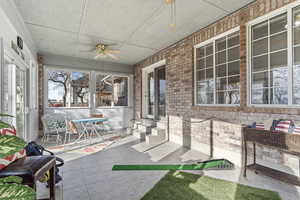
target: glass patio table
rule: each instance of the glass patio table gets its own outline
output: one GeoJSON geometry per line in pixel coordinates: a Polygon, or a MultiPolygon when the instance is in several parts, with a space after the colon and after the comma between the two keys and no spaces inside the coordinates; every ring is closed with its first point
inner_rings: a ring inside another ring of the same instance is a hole
{"type": "Polygon", "coordinates": [[[90,140],[93,133],[95,134],[99,137],[101,137],[100,133],[97,130],[97,123],[108,121],[108,119],[106,118],[83,118],[85,119],[81,119],[71,120],[71,121],[76,124],[80,124],[82,126],[83,130],[84,131],[81,131],[79,136],[77,140],[75,142],[79,141],[83,136],[84,136],[88,137],[90,134],[90,140]]]}

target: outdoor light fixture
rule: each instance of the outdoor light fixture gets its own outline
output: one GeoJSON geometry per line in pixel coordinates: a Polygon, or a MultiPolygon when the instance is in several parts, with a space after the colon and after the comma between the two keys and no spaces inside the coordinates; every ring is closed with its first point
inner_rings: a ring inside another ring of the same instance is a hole
{"type": "Polygon", "coordinates": [[[166,4],[168,4],[169,5],[171,10],[170,13],[171,21],[170,26],[171,28],[175,28],[176,26],[176,0],[165,0],[166,4]]]}

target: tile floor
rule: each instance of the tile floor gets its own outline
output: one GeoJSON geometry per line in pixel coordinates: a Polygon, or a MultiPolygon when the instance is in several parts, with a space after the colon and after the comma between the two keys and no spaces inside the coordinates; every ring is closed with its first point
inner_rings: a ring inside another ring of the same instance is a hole
{"type": "MultiPolygon", "coordinates": [[[[111,169],[114,164],[130,164],[139,163],[144,164],[157,163],[171,163],[194,162],[200,160],[207,159],[207,156],[195,151],[182,148],[176,144],[168,143],[161,145],[146,152],[137,151],[143,146],[133,136],[128,136],[115,142],[102,151],[92,154],[87,155],[76,152],[69,152],[59,155],[66,160],[65,166],[60,170],[64,180],[57,187],[57,196],[58,200],[115,200],[138,200],[142,198],[146,192],[150,190],[167,172],[161,171],[112,171],[111,169]]],[[[205,175],[235,182],[276,191],[279,193],[283,200],[300,200],[300,188],[276,181],[270,178],[262,176],[249,172],[247,179],[242,178],[239,167],[234,170],[226,171],[203,171],[205,175]]],[[[39,185],[38,192],[40,197],[46,197],[47,191],[43,185],[39,185]]],[[[198,171],[193,171],[193,173],[202,173],[198,171]]]]}

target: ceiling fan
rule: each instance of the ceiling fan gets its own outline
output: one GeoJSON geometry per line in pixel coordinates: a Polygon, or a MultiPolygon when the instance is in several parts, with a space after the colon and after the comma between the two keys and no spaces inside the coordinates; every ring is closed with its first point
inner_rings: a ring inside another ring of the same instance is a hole
{"type": "MultiPolygon", "coordinates": [[[[96,59],[111,58],[115,60],[119,59],[118,58],[115,54],[121,53],[120,52],[120,50],[116,49],[112,49],[109,47],[114,46],[116,45],[114,44],[109,44],[97,43],[96,46],[92,45],[93,47],[91,49],[82,51],[83,52],[91,52],[96,53],[96,56],[93,58],[96,59]]],[[[88,44],[89,46],[92,44],[88,44]]],[[[85,43],[84,45],[86,45],[85,43]]]]}
{"type": "Polygon", "coordinates": [[[120,50],[114,49],[110,49],[109,47],[114,45],[103,44],[99,43],[95,46],[95,48],[91,50],[91,52],[95,52],[96,53],[96,57],[95,55],[94,59],[98,59],[105,58],[109,57],[116,60],[117,59],[119,58],[114,54],[116,54],[120,53],[120,50]]]}

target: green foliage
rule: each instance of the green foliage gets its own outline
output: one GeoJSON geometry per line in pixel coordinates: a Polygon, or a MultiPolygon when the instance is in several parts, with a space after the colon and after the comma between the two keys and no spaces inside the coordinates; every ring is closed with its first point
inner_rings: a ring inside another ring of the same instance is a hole
{"type": "Polygon", "coordinates": [[[9,128],[11,128],[11,125],[7,123],[0,120],[0,129],[9,128]]]}
{"type": "Polygon", "coordinates": [[[17,184],[0,184],[0,199],[3,200],[35,200],[36,198],[36,194],[33,189],[25,185],[17,184]]]}
{"type": "Polygon", "coordinates": [[[13,176],[9,176],[11,177],[0,178],[0,199],[3,200],[34,200],[36,199],[36,195],[35,191],[31,188],[25,185],[21,185],[21,184],[23,180],[21,177],[13,176]]]}
{"type": "Polygon", "coordinates": [[[0,113],[0,117],[9,117],[13,118],[14,116],[8,114],[0,113]]]}
{"type": "MultiPolygon", "coordinates": [[[[1,120],[0,121],[0,129],[7,128],[11,128],[11,125],[1,120]]],[[[0,117],[6,117],[13,118],[14,116],[7,114],[0,113],[0,117]]]]}
{"type": "MultiPolygon", "coordinates": [[[[21,184],[23,180],[21,177],[13,176],[9,176],[11,177],[0,178],[0,199],[3,200],[34,200],[36,199],[36,195],[35,191],[31,188],[25,185],[21,185],[21,184]]],[[[13,155],[13,154],[18,152],[25,148],[26,144],[27,143],[23,140],[15,136],[5,135],[0,135],[0,158],[3,158],[9,155],[13,155]]],[[[12,126],[4,121],[0,120],[0,129],[7,128],[11,128],[12,126]]],[[[6,114],[4,114],[0,113],[0,117],[13,117],[13,116],[6,114]]]]}
{"type": "Polygon", "coordinates": [[[11,177],[0,178],[0,184],[3,183],[16,183],[21,184],[23,180],[21,177],[15,176],[9,176],[11,177]]]}
{"type": "Polygon", "coordinates": [[[0,158],[3,158],[7,156],[12,155],[20,151],[25,148],[26,144],[26,142],[20,138],[16,136],[6,135],[0,135],[0,158]]]}

